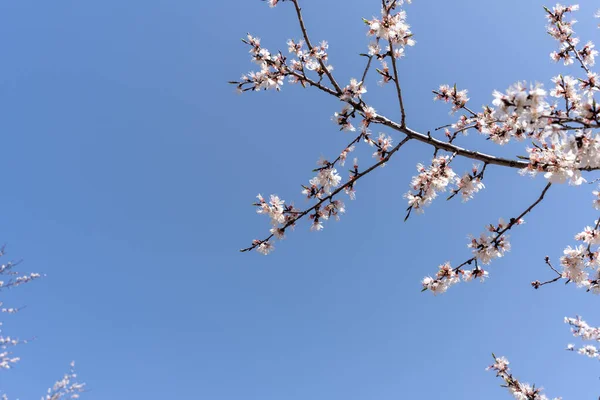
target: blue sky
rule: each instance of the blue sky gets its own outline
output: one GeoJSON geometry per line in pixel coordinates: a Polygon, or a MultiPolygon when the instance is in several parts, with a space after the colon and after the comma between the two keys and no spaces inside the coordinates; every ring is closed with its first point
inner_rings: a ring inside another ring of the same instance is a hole
{"type": "MultiPolygon", "coordinates": [[[[528,282],[551,276],[542,263],[545,254],[557,259],[574,234],[595,220],[590,187],[552,187],[547,198],[512,235],[513,249],[506,257],[493,263],[487,283],[460,284],[442,297],[420,292],[420,279],[446,260],[457,263],[469,257],[466,236],[501,218],[515,216],[538,196],[544,180],[520,177],[515,171],[487,169],[486,189],[468,204],[438,200],[423,214],[403,223],[406,190],[417,162],[426,162],[432,154],[426,146],[411,142],[390,164],[359,183],[356,201],[346,201],[347,215],[315,234],[303,223],[269,257],[236,252],[268,231],[268,221],[250,206],[259,191],[304,205],[299,185],[308,181],[319,156],[334,157],[349,139],[329,119],[341,104],[314,91],[286,85],[281,93],[249,93],[239,97],[227,82],[254,68],[240,39],[248,32],[261,37],[266,48],[285,50],[286,39],[300,36],[290,4],[271,9],[259,1],[144,1],[62,2],[2,2],[0,10],[3,61],[0,65],[0,97],[3,162],[0,230],[10,258],[24,259],[21,270],[45,273],[47,278],[4,295],[6,303],[28,306],[21,314],[5,319],[5,332],[37,340],[17,350],[23,361],[13,370],[0,374],[0,388],[13,398],[36,398],[65,371],[73,358],[90,390],[86,399],[125,399],[206,398],[224,400],[448,399],[509,398],[492,374],[484,372],[493,351],[510,359],[518,378],[544,386],[549,395],[591,399],[599,393],[599,364],[562,350],[572,339],[562,317],[582,314],[590,323],[600,325],[597,298],[562,284],[533,291],[528,282]]],[[[551,63],[548,56],[555,46],[545,32],[541,1],[418,1],[406,8],[417,42],[400,64],[410,126],[423,132],[451,121],[446,106],[433,103],[430,90],[445,82],[469,89],[473,107],[490,101],[492,89],[502,90],[517,80],[545,82],[565,68],[551,63]]],[[[378,14],[378,1],[304,2],[305,19],[314,41],[327,39],[337,79],[344,83],[361,73],[367,40],[361,18],[378,14]]],[[[398,119],[392,87],[380,88],[370,79],[366,98],[378,111],[398,119]]],[[[582,1],[576,27],[583,40],[597,38],[594,1],[582,1]]],[[[472,134],[460,143],[497,154],[523,154],[523,147],[498,148],[472,134]]],[[[361,161],[370,159],[368,148],[356,151],[361,161]]],[[[456,164],[459,172],[471,166],[468,161],[456,164]]]]}

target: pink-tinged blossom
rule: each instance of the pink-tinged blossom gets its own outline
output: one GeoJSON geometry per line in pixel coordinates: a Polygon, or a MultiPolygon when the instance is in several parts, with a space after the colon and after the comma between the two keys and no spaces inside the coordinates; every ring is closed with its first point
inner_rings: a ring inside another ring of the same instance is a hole
{"type": "Polygon", "coordinates": [[[466,282],[472,281],[474,278],[478,278],[483,282],[488,275],[488,272],[478,268],[471,270],[452,269],[450,262],[446,262],[438,267],[438,271],[434,277],[428,276],[421,281],[422,287],[422,291],[430,291],[435,295],[444,293],[452,286],[460,282],[461,279],[466,282]]]}
{"type": "Polygon", "coordinates": [[[374,56],[379,54],[381,52],[381,48],[378,42],[376,41],[372,41],[374,42],[369,43],[368,49],[368,53],[370,56],[374,56]]]}
{"type": "Polygon", "coordinates": [[[562,98],[569,102],[578,103],[581,97],[578,91],[579,84],[578,80],[570,76],[557,75],[551,79],[555,85],[553,89],[549,91],[550,96],[557,98],[562,98]]]}
{"type": "Polygon", "coordinates": [[[393,80],[393,78],[390,72],[387,62],[383,61],[381,63],[381,68],[376,71],[381,75],[381,79],[378,83],[379,86],[383,86],[393,80]]]}
{"type": "Polygon", "coordinates": [[[594,49],[595,45],[591,42],[587,42],[579,52],[579,56],[580,56],[583,62],[589,66],[593,66],[595,63],[595,58],[598,54],[598,51],[594,49]]]}
{"type": "MultiPolygon", "coordinates": [[[[489,264],[495,258],[503,257],[504,253],[510,250],[511,246],[509,240],[509,236],[504,233],[510,226],[500,219],[498,225],[490,224],[487,229],[492,235],[482,232],[479,238],[471,236],[467,247],[472,248],[473,256],[480,262],[485,265],[489,264]]],[[[521,219],[510,224],[520,224],[524,223],[521,219]]]]}
{"type": "Polygon", "coordinates": [[[341,111],[342,112],[335,112],[332,119],[336,124],[340,126],[340,130],[345,131],[356,131],[355,127],[351,124],[351,119],[355,117],[355,113],[354,108],[350,105],[345,105],[341,111]]]}
{"type": "Polygon", "coordinates": [[[582,90],[583,94],[589,97],[591,97],[599,91],[600,91],[600,79],[596,72],[589,72],[587,75],[587,79],[580,79],[580,90],[582,90]]]}
{"type": "Polygon", "coordinates": [[[468,247],[472,248],[474,256],[484,265],[490,264],[492,260],[503,256],[505,252],[510,250],[510,244],[508,240],[508,236],[504,235],[496,239],[497,238],[482,233],[479,238],[472,237],[468,247]]]}
{"type": "Polygon", "coordinates": [[[273,244],[267,241],[264,241],[254,240],[253,244],[256,245],[256,250],[260,253],[264,255],[267,255],[274,250],[274,248],[273,244]]]}
{"type": "MultiPolygon", "coordinates": [[[[600,232],[599,230],[589,226],[586,226],[583,231],[575,235],[575,240],[581,241],[589,245],[596,245],[600,244],[600,232]]],[[[598,224],[598,220],[593,223],[598,224]]]]}
{"type": "Polygon", "coordinates": [[[402,46],[412,46],[415,44],[410,27],[406,22],[406,12],[402,10],[396,13],[389,13],[385,8],[382,12],[382,17],[369,20],[364,19],[365,24],[367,24],[369,29],[368,30],[367,35],[376,37],[377,38],[390,41],[392,44],[396,44],[402,46]]]}
{"type": "Polygon", "coordinates": [[[546,8],[547,15],[546,16],[549,22],[547,29],[549,34],[562,44],[568,41],[572,36],[574,32],[572,26],[577,22],[574,20],[567,20],[564,16],[568,13],[579,10],[579,5],[564,6],[558,3],[552,10],[546,8]]]}
{"type": "Polygon", "coordinates": [[[461,270],[462,278],[463,281],[468,282],[475,279],[479,279],[481,281],[479,282],[484,282],[489,276],[489,272],[478,267],[477,267],[472,270],[461,270]]]}
{"type": "Polygon", "coordinates": [[[323,208],[322,215],[323,218],[328,219],[333,216],[336,220],[340,220],[340,214],[345,214],[345,207],[344,203],[340,200],[333,200],[323,208]]]}
{"type": "MultiPolygon", "coordinates": [[[[313,46],[310,50],[304,48],[305,42],[302,40],[296,42],[290,38],[287,43],[288,47],[288,51],[296,56],[297,60],[291,60],[290,64],[293,70],[304,73],[304,69],[311,71],[314,71],[321,75],[325,72],[321,63],[325,63],[328,59],[327,48],[328,50],[328,44],[326,41],[322,41],[319,45],[313,46]]],[[[333,70],[333,66],[325,66],[329,71],[333,70]]]]}
{"type": "Polygon", "coordinates": [[[320,160],[317,164],[321,165],[316,176],[309,180],[309,186],[303,186],[302,194],[303,194],[308,198],[316,198],[320,199],[326,195],[330,195],[332,191],[340,185],[341,181],[341,177],[333,166],[326,160],[320,160]]]}
{"type": "Polygon", "coordinates": [[[473,198],[475,193],[477,193],[485,187],[482,181],[482,177],[478,175],[478,167],[474,165],[471,173],[466,173],[461,177],[455,176],[454,181],[457,187],[453,191],[454,194],[460,192],[462,197],[462,201],[464,202],[468,201],[473,198]]]}
{"type": "Polygon", "coordinates": [[[508,365],[511,363],[504,357],[494,357],[494,364],[493,364],[485,369],[487,370],[491,370],[495,371],[499,373],[504,373],[508,371],[509,370],[508,365]]]}
{"type": "Polygon", "coordinates": [[[392,137],[381,132],[377,140],[374,144],[376,146],[377,150],[373,153],[373,157],[378,158],[379,161],[383,161],[393,147],[393,141],[392,137]]]}
{"type": "Polygon", "coordinates": [[[296,42],[292,39],[287,40],[288,49],[289,53],[292,53],[297,55],[302,54],[302,52],[304,44],[304,40],[299,40],[301,41],[296,42]]]}
{"type": "Polygon", "coordinates": [[[258,193],[257,197],[259,201],[256,205],[258,206],[257,213],[262,214],[268,215],[270,217],[272,225],[277,225],[285,222],[284,210],[284,206],[285,202],[275,195],[271,195],[269,202],[265,201],[263,197],[258,193]]]}
{"type": "Polygon", "coordinates": [[[452,105],[451,114],[463,108],[469,100],[467,96],[468,91],[466,90],[457,91],[456,86],[451,87],[448,85],[441,85],[438,90],[435,94],[434,100],[441,100],[447,103],[451,103],[452,105]]]}
{"type": "Polygon", "coordinates": [[[568,181],[570,185],[580,185],[586,181],[581,174],[581,168],[595,168],[600,166],[600,139],[597,135],[593,136],[590,130],[576,132],[575,135],[569,136],[565,139],[560,138],[554,140],[552,144],[543,143],[532,148],[527,149],[530,161],[528,167],[521,171],[522,174],[529,174],[534,176],[541,172],[543,172],[546,179],[553,183],[564,183],[568,181]]]}
{"type": "Polygon", "coordinates": [[[332,167],[328,167],[320,170],[316,178],[318,179],[318,183],[323,189],[326,194],[331,194],[332,190],[336,188],[340,185],[341,180],[341,176],[338,174],[336,169],[332,167]]]}
{"type": "Polygon", "coordinates": [[[359,99],[363,94],[367,92],[366,88],[364,86],[362,81],[360,82],[353,78],[352,78],[349,85],[344,88],[339,100],[346,101],[354,99],[359,99]]]}
{"type": "Polygon", "coordinates": [[[349,153],[355,150],[355,146],[353,145],[346,148],[340,153],[339,160],[340,165],[343,166],[345,165],[345,162],[349,153]]]}
{"type": "Polygon", "coordinates": [[[585,258],[587,253],[586,248],[582,245],[573,248],[569,246],[564,250],[563,255],[560,259],[560,263],[563,268],[562,277],[580,286],[584,286],[588,281],[589,275],[585,268],[586,268],[585,258]]]}
{"type": "Polygon", "coordinates": [[[492,141],[498,144],[503,145],[509,142],[511,138],[522,140],[528,135],[532,134],[538,129],[543,128],[549,123],[547,117],[552,109],[545,99],[546,91],[538,84],[527,87],[524,82],[518,82],[507,89],[506,93],[494,91],[494,99],[492,103],[496,108],[485,108],[483,113],[477,115],[477,127],[480,132],[487,134],[492,141]]]}
{"type": "Polygon", "coordinates": [[[437,273],[435,278],[427,277],[422,280],[423,290],[429,290],[435,294],[443,293],[446,292],[449,287],[459,282],[460,279],[457,273],[452,268],[449,262],[445,262],[447,263],[440,265],[437,273]]]}
{"type": "Polygon", "coordinates": [[[278,239],[281,240],[285,238],[285,229],[284,229],[280,227],[274,227],[270,229],[270,233],[278,239]]]}

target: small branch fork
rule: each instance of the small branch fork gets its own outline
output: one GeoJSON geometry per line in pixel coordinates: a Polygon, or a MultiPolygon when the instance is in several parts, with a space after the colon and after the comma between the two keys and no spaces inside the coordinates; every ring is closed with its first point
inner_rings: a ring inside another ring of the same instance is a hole
{"type": "Polygon", "coordinates": [[[537,280],[532,282],[531,284],[534,289],[538,289],[542,286],[556,282],[562,278],[563,278],[562,274],[551,264],[549,256],[545,256],[545,262],[552,271],[556,273],[556,277],[553,279],[543,282],[537,281],[537,280]]]}

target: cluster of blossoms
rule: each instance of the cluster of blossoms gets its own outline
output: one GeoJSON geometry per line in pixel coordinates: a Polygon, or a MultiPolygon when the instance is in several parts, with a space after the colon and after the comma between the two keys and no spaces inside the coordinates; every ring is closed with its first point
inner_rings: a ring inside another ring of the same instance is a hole
{"type": "MultiPolygon", "coordinates": [[[[332,119],[336,124],[340,126],[340,130],[345,131],[355,131],[356,129],[349,120],[356,117],[357,110],[354,105],[347,104],[342,108],[341,112],[335,112],[332,119]]],[[[364,138],[365,142],[369,142],[368,138],[370,134],[369,127],[376,115],[377,115],[374,108],[369,106],[364,106],[361,111],[361,113],[364,117],[361,123],[361,131],[362,135],[354,141],[357,142],[362,138],[364,138]]],[[[366,92],[366,88],[360,83],[356,82],[353,78],[350,85],[343,89],[342,96],[350,96],[348,100],[355,96],[359,96],[366,92]]]]}
{"type": "MultiPolygon", "coordinates": [[[[571,329],[573,336],[578,337],[585,341],[591,341],[600,342],[600,328],[591,327],[583,320],[578,316],[574,318],[565,317],[564,321],[571,326],[571,329]]],[[[600,351],[595,345],[585,345],[576,350],[578,353],[592,358],[600,359],[600,351]]],[[[566,349],[570,351],[575,351],[575,347],[573,344],[569,344],[566,349]]]]}
{"type": "Polygon", "coordinates": [[[467,96],[468,91],[464,90],[458,91],[455,84],[452,88],[448,85],[440,85],[438,91],[434,91],[435,96],[433,100],[441,100],[447,103],[451,103],[452,105],[451,114],[465,107],[469,99],[467,96]]]}
{"type": "Polygon", "coordinates": [[[80,399],[80,393],[84,392],[85,387],[85,383],[81,383],[77,382],[77,375],[74,369],[75,363],[71,361],[71,368],[69,373],[65,374],[62,379],[56,382],[53,387],[49,388],[47,394],[41,399],[43,400],[75,399],[80,399]]]}
{"type": "Polygon", "coordinates": [[[241,40],[250,46],[250,52],[253,62],[259,65],[260,71],[252,71],[242,76],[239,82],[231,82],[237,85],[239,93],[250,90],[258,91],[272,89],[279,91],[284,82],[284,78],[287,73],[286,58],[280,53],[273,56],[268,49],[261,47],[260,39],[248,34],[246,39],[241,40]]]}
{"type": "Polygon", "coordinates": [[[535,177],[540,172],[544,174],[544,177],[553,183],[563,183],[568,182],[573,185],[579,185],[585,182],[578,167],[577,156],[577,148],[573,149],[573,137],[569,137],[569,140],[550,145],[544,144],[535,146],[527,149],[529,156],[529,165],[519,172],[523,175],[528,174],[535,177]]]}
{"type": "Polygon", "coordinates": [[[502,218],[497,225],[492,224],[488,225],[487,230],[491,235],[486,232],[481,233],[480,238],[472,237],[468,246],[472,251],[475,258],[485,265],[489,264],[494,258],[498,258],[503,256],[505,252],[510,250],[511,246],[508,237],[505,233],[511,226],[525,223],[522,219],[516,220],[512,220],[508,225],[502,218]]]}
{"type": "MultiPolygon", "coordinates": [[[[542,393],[542,389],[529,384],[520,382],[510,373],[509,362],[505,357],[496,357],[493,353],[494,363],[487,368],[487,370],[491,370],[496,372],[496,376],[504,380],[505,386],[515,399],[520,400],[548,400],[548,397],[542,393]]],[[[554,400],[561,400],[561,398],[554,398],[554,400]]]]}
{"type": "Polygon", "coordinates": [[[331,200],[330,203],[323,207],[319,205],[315,207],[315,212],[309,215],[309,217],[312,221],[311,230],[319,231],[323,229],[322,221],[327,220],[332,216],[339,220],[339,214],[343,214],[345,211],[345,206],[343,202],[339,200],[331,200]]]}
{"type": "Polygon", "coordinates": [[[378,141],[370,140],[369,142],[371,145],[376,147],[376,151],[373,153],[373,157],[378,159],[379,161],[383,161],[392,149],[393,147],[393,141],[392,137],[381,132],[377,140],[378,141]]]}
{"type": "Polygon", "coordinates": [[[381,13],[381,18],[363,19],[364,23],[369,27],[367,35],[376,38],[368,45],[368,56],[375,57],[381,62],[381,68],[377,70],[381,77],[380,86],[396,79],[392,75],[386,62],[386,57],[391,57],[394,64],[396,59],[398,59],[404,56],[406,46],[414,46],[416,43],[410,30],[410,26],[406,23],[406,12],[402,10],[394,13],[395,8],[404,4],[403,0],[384,1],[381,13]],[[383,52],[380,44],[380,40],[386,40],[388,44],[383,52]]]}
{"type": "Polygon", "coordinates": [[[565,18],[568,13],[579,10],[579,5],[565,6],[558,4],[551,10],[546,8],[547,16],[549,23],[547,30],[549,34],[559,42],[560,46],[559,50],[551,53],[551,58],[556,62],[563,60],[564,65],[569,65],[574,63],[574,58],[579,60],[587,66],[593,66],[595,62],[595,56],[599,54],[594,48],[593,43],[589,42],[580,49],[576,49],[580,41],[579,38],[575,37],[573,27],[575,20],[569,20],[565,18]]]}
{"type": "MultiPolygon", "coordinates": [[[[333,217],[339,220],[339,215],[345,213],[345,204],[341,201],[332,199],[334,190],[340,186],[341,178],[333,164],[326,160],[322,159],[317,163],[321,166],[316,170],[318,174],[309,181],[309,186],[303,186],[302,194],[309,199],[316,199],[320,201],[308,211],[300,211],[292,205],[288,205],[276,195],[270,195],[269,202],[265,200],[261,194],[257,195],[258,202],[253,204],[257,209],[257,213],[269,216],[272,227],[270,231],[270,237],[265,240],[254,239],[253,246],[259,252],[265,255],[269,254],[274,249],[274,245],[270,242],[271,236],[280,239],[285,238],[285,232],[288,227],[294,227],[297,220],[307,214],[312,221],[311,230],[319,230],[323,229],[322,221],[333,217]],[[328,204],[322,205],[328,199],[328,204]],[[313,209],[314,213],[308,214],[313,209]]],[[[338,159],[342,164],[351,148],[349,147],[342,153],[338,159]]],[[[357,163],[355,159],[355,169],[358,169],[357,163]]]]}
{"type": "MultiPolygon", "coordinates": [[[[272,227],[270,231],[272,235],[279,239],[283,239],[285,234],[285,229],[289,226],[293,226],[295,217],[298,212],[292,205],[286,205],[284,200],[280,199],[277,195],[271,195],[268,202],[263,198],[261,194],[257,194],[258,202],[253,204],[258,207],[257,209],[257,213],[269,216],[272,227]]],[[[257,245],[257,251],[265,255],[269,254],[274,248],[273,244],[267,240],[263,241],[255,240],[253,244],[257,245]]]]}
{"type": "MultiPolygon", "coordinates": [[[[326,65],[328,58],[327,50],[328,48],[328,43],[323,40],[320,44],[309,49],[304,49],[304,41],[302,40],[297,42],[291,39],[287,41],[289,53],[294,54],[297,58],[290,61],[290,66],[293,71],[299,72],[303,75],[305,74],[305,70],[314,71],[320,76],[326,73],[326,71],[332,71],[334,66],[326,65]]],[[[296,76],[292,76],[290,81],[294,83],[301,80],[296,76]]]]}
{"type": "Polygon", "coordinates": [[[296,41],[289,39],[287,43],[289,52],[297,57],[288,62],[287,58],[280,52],[273,54],[267,49],[261,46],[260,39],[249,34],[246,39],[241,40],[250,47],[251,60],[260,67],[260,71],[252,71],[242,76],[239,81],[229,82],[237,85],[238,92],[245,92],[251,90],[256,91],[272,89],[279,91],[284,82],[284,78],[288,75],[290,83],[299,83],[304,86],[307,81],[306,71],[312,71],[318,74],[319,78],[333,70],[332,65],[326,65],[328,57],[327,51],[328,45],[325,40],[318,45],[306,49],[304,40],[296,41]]]}
{"type": "Polygon", "coordinates": [[[355,110],[353,106],[349,105],[345,105],[340,112],[335,112],[333,117],[333,121],[340,126],[340,130],[345,131],[355,131],[356,129],[351,122],[351,118],[355,118],[355,110]]]}
{"type": "Polygon", "coordinates": [[[441,156],[433,159],[430,166],[426,168],[423,164],[417,164],[418,175],[414,176],[411,182],[412,191],[407,192],[404,197],[408,200],[408,210],[409,215],[413,209],[418,213],[422,213],[424,207],[429,205],[437,196],[438,192],[444,192],[450,183],[455,180],[456,175],[449,165],[452,159],[448,156],[441,156]]]}
{"type": "MultiPolygon", "coordinates": [[[[454,134],[447,130],[446,136],[454,138],[459,131],[465,133],[470,129],[475,129],[496,144],[503,145],[510,142],[511,138],[522,140],[528,136],[532,136],[549,125],[549,118],[554,108],[547,103],[545,99],[546,92],[539,84],[528,87],[524,82],[519,82],[509,87],[505,93],[497,91],[493,92],[494,99],[491,106],[484,106],[481,112],[475,113],[467,109],[471,115],[461,115],[459,121],[451,125],[455,130],[454,134]]],[[[466,90],[457,91],[456,86],[441,85],[438,91],[432,91],[436,95],[434,99],[452,103],[451,113],[466,108],[467,94],[466,90]]]]}
{"type": "Polygon", "coordinates": [[[497,108],[486,108],[477,116],[477,126],[483,134],[487,134],[491,140],[500,145],[506,144],[512,137],[522,141],[528,133],[530,135],[540,128],[544,128],[547,124],[547,118],[541,118],[548,115],[550,107],[546,100],[546,91],[538,84],[527,87],[524,82],[518,82],[507,89],[506,93],[494,91],[492,104],[497,108]]]}
{"type": "Polygon", "coordinates": [[[468,282],[478,277],[483,282],[488,276],[488,272],[478,267],[471,270],[466,270],[458,268],[453,269],[448,261],[447,262],[439,266],[439,270],[434,277],[427,276],[422,281],[422,291],[426,291],[428,290],[436,294],[443,293],[447,291],[449,287],[457,283],[462,279],[464,282],[468,282]]]}
{"type": "Polygon", "coordinates": [[[595,294],[600,294],[599,277],[600,279],[600,264],[598,247],[593,252],[592,247],[600,245],[600,232],[599,228],[600,220],[597,220],[594,227],[586,226],[582,232],[575,235],[575,239],[584,243],[573,247],[569,246],[564,250],[563,255],[560,259],[560,264],[562,267],[561,278],[566,279],[567,283],[571,282],[575,283],[578,287],[583,287],[595,294]],[[594,274],[592,278],[590,272],[594,274]]]}
{"type": "Polygon", "coordinates": [[[350,84],[344,87],[341,95],[339,100],[346,101],[356,99],[360,99],[363,94],[367,92],[367,91],[362,81],[360,82],[353,78],[350,80],[350,84]]]}
{"type": "Polygon", "coordinates": [[[317,163],[322,166],[319,168],[316,176],[309,180],[310,186],[303,186],[302,194],[304,194],[308,199],[315,197],[320,199],[325,195],[330,195],[334,189],[340,185],[341,177],[333,165],[326,160],[322,159],[317,163]]]}
{"type": "MultiPolygon", "coordinates": [[[[391,11],[398,5],[399,7],[404,3],[401,1],[394,1],[393,4],[387,5],[382,9],[382,14],[381,18],[373,18],[370,20],[363,19],[369,29],[367,34],[376,38],[386,40],[393,45],[400,45],[399,49],[395,51],[394,58],[402,57],[404,46],[413,46],[415,43],[410,27],[406,21],[406,13],[403,9],[395,13],[391,11]]],[[[376,42],[370,44],[370,53],[373,54],[380,52],[378,42],[376,42]]]]}

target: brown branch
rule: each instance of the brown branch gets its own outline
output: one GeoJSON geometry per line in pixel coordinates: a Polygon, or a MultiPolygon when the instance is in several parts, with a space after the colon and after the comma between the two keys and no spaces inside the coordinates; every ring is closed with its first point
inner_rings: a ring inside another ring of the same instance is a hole
{"type": "Polygon", "coordinates": [[[538,280],[531,282],[531,286],[535,289],[539,289],[542,286],[553,283],[563,278],[562,274],[551,264],[549,256],[545,256],[545,262],[549,267],[549,268],[557,274],[557,276],[553,279],[543,282],[541,282],[538,280]]]}
{"type": "Polygon", "coordinates": [[[478,160],[492,165],[496,165],[514,168],[526,168],[529,164],[526,162],[498,157],[462,148],[453,144],[439,140],[427,135],[420,133],[393,121],[381,115],[378,115],[373,118],[373,121],[389,127],[405,134],[408,136],[421,142],[429,144],[438,149],[444,150],[468,158],[478,160]]]}
{"type": "Polygon", "coordinates": [[[401,126],[406,128],[406,115],[403,102],[402,91],[400,86],[397,65],[394,53],[393,45],[391,40],[389,40],[390,54],[391,59],[393,68],[394,78],[401,114],[401,126]]]}

